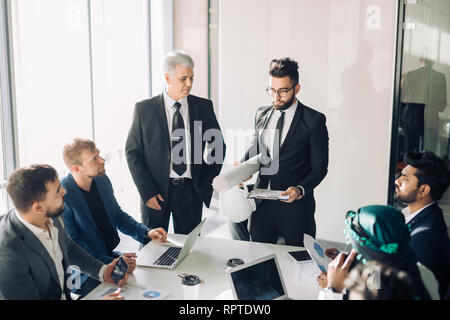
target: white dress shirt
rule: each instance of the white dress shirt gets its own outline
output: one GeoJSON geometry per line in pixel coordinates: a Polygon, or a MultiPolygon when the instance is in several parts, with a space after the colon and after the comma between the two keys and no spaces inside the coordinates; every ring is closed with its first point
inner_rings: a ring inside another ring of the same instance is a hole
{"type": "MultiPolygon", "coordinates": [[[[267,148],[270,154],[273,155],[273,143],[275,135],[277,122],[281,115],[281,111],[274,109],[266,126],[263,130],[262,128],[261,137],[262,141],[267,148]]],[[[281,134],[280,147],[283,143],[286,137],[293,120],[298,104],[297,99],[290,107],[282,111],[285,113],[283,122],[283,126],[281,134]]]]}
{"type": "MultiPolygon", "coordinates": [[[[170,166],[170,178],[192,178],[190,164],[191,164],[191,160],[190,156],[191,152],[190,126],[187,97],[178,100],[181,105],[179,109],[183,119],[185,128],[186,135],[186,166],[186,170],[180,177],[173,169],[172,160],[170,166]]],[[[173,117],[176,111],[174,105],[177,101],[173,100],[167,93],[165,89],[163,94],[164,98],[164,102],[166,114],[168,125],[170,142],[171,144],[172,132],[172,127],[173,117]]]]}
{"type": "MultiPolygon", "coordinates": [[[[273,155],[273,143],[276,131],[276,127],[278,120],[281,116],[281,111],[274,109],[267,123],[265,128],[260,129],[260,133],[262,142],[267,148],[270,154],[273,155]]],[[[287,109],[283,110],[284,114],[283,126],[282,129],[279,148],[281,147],[286,137],[291,125],[296,111],[298,106],[298,100],[294,100],[296,101],[287,109]]],[[[304,197],[305,191],[302,186],[298,185],[302,192],[304,197]]],[[[271,189],[270,183],[269,181],[268,189],[271,189]]]]}
{"type": "MultiPolygon", "coordinates": [[[[64,281],[63,258],[63,254],[58,241],[58,229],[54,225],[52,219],[48,219],[47,225],[50,231],[50,233],[46,230],[38,227],[32,224],[27,221],[16,211],[16,215],[20,222],[22,222],[40,241],[47,251],[49,255],[53,261],[56,269],[59,281],[61,288],[64,288],[64,281]]],[[[66,298],[63,289],[62,291],[62,299],[66,298]]]]}
{"type": "MultiPolygon", "coordinates": [[[[15,213],[19,221],[26,227],[38,238],[45,248],[53,261],[56,269],[60,285],[62,289],[62,294],[61,299],[65,301],[66,297],[63,289],[64,287],[64,279],[63,258],[63,254],[60,245],[59,246],[58,229],[54,225],[52,219],[48,219],[47,225],[50,231],[50,233],[46,230],[38,227],[26,221],[16,210],[15,213]]],[[[107,265],[103,265],[99,272],[99,277],[100,281],[104,282],[104,273],[107,265]]]]}

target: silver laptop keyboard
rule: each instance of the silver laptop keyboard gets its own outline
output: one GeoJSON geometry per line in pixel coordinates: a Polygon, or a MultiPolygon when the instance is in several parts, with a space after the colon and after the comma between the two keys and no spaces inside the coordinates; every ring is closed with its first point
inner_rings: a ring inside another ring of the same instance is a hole
{"type": "Polygon", "coordinates": [[[154,264],[156,265],[171,266],[177,259],[182,249],[183,248],[177,247],[170,247],[167,251],[156,260],[154,264]]]}

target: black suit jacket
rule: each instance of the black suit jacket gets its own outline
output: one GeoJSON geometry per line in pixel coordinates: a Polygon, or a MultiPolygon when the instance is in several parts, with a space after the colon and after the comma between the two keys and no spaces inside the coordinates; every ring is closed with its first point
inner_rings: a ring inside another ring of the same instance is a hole
{"type": "MultiPolygon", "coordinates": [[[[166,199],[168,198],[171,154],[171,148],[163,95],[164,94],[136,103],[132,123],[126,143],[126,157],[131,174],[139,192],[143,203],[159,193],[166,199]]],[[[187,96],[190,125],[191,151],[191,171],[193,185],[200,199],[209,207],[213,189],[211,184],[214,177],[218,175],[221,169],[225,153],[225,144],[213,108],[212,101],[191,95],[187,96]],[[202,156],[197,160],[197,164],[193,163],[196,151],[197,157],[204,154],[206,143],[216,146],[220,144],[220,147],[210,150],[210,154],[221,158],[220,163],[208,164],[202,156]],[[204,132],[209,129],[216,129],[220,134],[220,142],[213,139],[203,140],[204,132]],[[199,148],[201,145],[201,153],[199,148]]],[[[163,210],[167,203],[163,202],[163,210]]]]}
{"type": "Polygon", "coordinates": [[[441,208],[435,203],[422,211],[409,222],[411,233],[410,245],[413,251],[416,256],[417,260],[433,272],[439,284],[439,292],[442,298],[447,288],[450,279],[449,268],[450,249],[447,228],[441,208]]]}
{"type": "MultiPolygon", "coordinates": [[[[18,220],[15,214],[12,210],[0,220],[0,291],[5,299],[12,300],[60,300],[62,291],[54,262],[41,242],[23,223],[18,220]]],[[[98,274],[103,263],[93,257],[68,237],[59,219],[53,219],[53,223],[58,230],[58,239],[63,255],[63,268],[65,272],[70,265],[80,266],[81,271],[98,280],[98,274]]],[[[65,273],[64,282],[64,291],[66,298],[70,301],[70,292],[66,284],[68,275],[65,273]]]]}
{"type": "MultiPolygon", "coordinates": [[[[313,191],[316,186],[323,180],[327,173],[328,161],[328,134],[325,115],[304,105],[299,101],[294,117],[285,139],[280,147],[279,158],[279,167],[278,172],[272,175],[263,175],[261,169],[259,173],[255,188],[267,188],[269,181],[272,190],[286,190],[288,187],[301,185],[305,191],[305,195],[301,200],[297,200],[290,204],[281,203],[285,210],[297,214],[313,214],[315,210],[315,203],[313,191]]],[[[262,147],[260,131],[265,128],[274,109],[272,106],[266,106],[258,109],[256,113],[255,122],[255,133],[252,144],[242,160],[244,161],[256,154],[263,152],[262,147]]]]}

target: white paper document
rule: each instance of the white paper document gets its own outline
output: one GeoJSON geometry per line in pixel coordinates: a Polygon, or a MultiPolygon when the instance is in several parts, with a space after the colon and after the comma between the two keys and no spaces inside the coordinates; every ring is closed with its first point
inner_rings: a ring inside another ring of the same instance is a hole
{"type": "Polygon", "coordinates": [[[258,172],[260,165],[260,155],[257,155],[239,165],[240,166],[230,168],[213,179],[212,185],[215,190],[219,192],[223,192],[227,191],[238,184],[242,182],[247,178],[257,172],[258,172]]]}
{"type": "MultiPolygon", "coordinates": [[[[127,300],[161,300],[168,296],[170,292],[155,288],[147,288],[143,286],[135,285],[128,285],[128,284],[122,287],[120,295],[124,297],[127,300]]],[[[112,287],[104,288],[96,299],[100,299],[105,296],[112,293],[118,289],[115,285],[114,287],[110,286],[112,287]]]]}
{"type": "Polygon", "coordinates": [[[254,189],[249,193],[248,198],[264,199],[271,200],[285,200],[289,199],[289,195],[280,195],[285,191],[276,190],[258,189],[254,189]]]}
{"type": "Polygon", "coordinates": [[[327,272],[328,264],[333,260],[325,255],[325,250],[314,238],[307,234],[304,234],[304,246],[307,250],[310,255],[313,259],[320,271],[327,272]]]}

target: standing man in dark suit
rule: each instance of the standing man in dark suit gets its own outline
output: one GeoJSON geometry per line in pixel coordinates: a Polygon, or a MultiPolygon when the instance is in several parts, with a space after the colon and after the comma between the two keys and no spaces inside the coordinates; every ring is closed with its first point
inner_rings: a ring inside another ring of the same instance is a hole
{"type": "Polygon", "coordinates": [[[450,174],[447,162],[430,151],[410,152],[405,155],[405,161],[407,165],[402,171],[401,175],[395,182],[395,197],[408,205],[403,211],[406,223],[410,225],[411,233],[410,245],[419,262],[432,271],[439,284],[439,292],[442,299],[445,295],[450,279],[449,257],[450,251],[448,233],[442,210],[437,203],[447,189],[450,183],[450,174]]]}
{"type": "Polygon", "coordinates": [[[259,108],[256,113],[255,122],[255,132],[252,144],[242,160],[246,160],[257,154],[262,154],[262,162],[255,188],[275,190],[284,190],[283,195],[288,195],[289,199],[281,201],[269,200],[257,201],[257,210],[252,214],[250,226],[251,241],[275,243],[281,235],[287,245],[303,246],[303,237],[305,233],[315,237],[316,231],[314,216],[315,209],[314,188],[323,180],[327,173],[328,159],[328,134],[325,115],[302,104],[296,97],[300,90],[298,64],[289,58],[271,60],[270,68],[270,77],[267,92],[272,98],[273,105],[259,108]]]}
{"type": "Polygon", "coordinates": [[[167,230],[171,212],[172,214],[175,233],[187,234],[201,221],[203,202],[208,208],[213,190],[211,184],[214,177],[218,175],[221,169],[225,153],[225,146],[222,134],[213,109],[212,101],[189,94],[192,87],[194,75],[194,63],[191,57],[182,51],[173,51],[166,55],[164,65],[166,88],[162,94],[136,104],[132,123],[126,143],[126,156],[131,174],[141,197],[141,206],[142,222],[153,227],[162,227],[167,230]],[[206,161],[203,156],[206,146],[209,152],[206,161]]]}
{"type": "MultiPolygon", "coordinates": [[[[59,217],[64,209],[63,197],[66,191],[59,181],[56,170],[49,165],[33,165],[29,167],[19,168],[12,173],[8,180],[7,191],[13,202],[15,207],[0,220],[0,291],[5,299],[20,300],[50,300],[71,299],[69,284],[78,285],[70,281],[68,267],[77,266],[85,273],[98,280],[114,283],[111,276],[118,259],[113,260],[110,264],[106,265],[92,256],[70,239],[66,233],[59,217]]],[[[121,299],[116,293],[105,298],[114,299],[121,299]]],[[[128,276],[126,274],[123,280],[119,281],[119,286],[124,285],[128,276]]]]}

